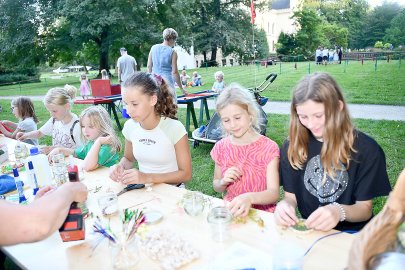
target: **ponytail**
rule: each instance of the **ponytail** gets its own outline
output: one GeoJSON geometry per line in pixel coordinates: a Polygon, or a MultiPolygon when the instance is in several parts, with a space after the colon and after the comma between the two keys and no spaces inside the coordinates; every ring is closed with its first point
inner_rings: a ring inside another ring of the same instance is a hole
{"type": "Polygon", "coordinates": [[[174,99],[170,91],[170,87],[166,81],[159,75],[142,72],[137,72],[126,80],[123,86],[124,89],[128,89],[134,87],[138,87],[142,90],[144,94],[151,96],[156,95],[157,97],[157,102],[154,109],[157,115],[171,118],[176,119],[177,110],[177,106],[174,102],[174,99]]]}

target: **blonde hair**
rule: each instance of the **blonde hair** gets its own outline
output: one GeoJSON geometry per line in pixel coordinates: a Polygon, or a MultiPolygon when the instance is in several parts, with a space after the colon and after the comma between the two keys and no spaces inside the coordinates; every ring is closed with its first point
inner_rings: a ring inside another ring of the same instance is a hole
{"type": "Polygon", "coordinates": [[[71,85],[66,84],[63,88],[58,87],[49,89],[47,93],[44,98],[43,103],[46,105],[57,105],[62,106],[68,104],[72,105],[73,101],[76,96],[77,88],[71,85]]]}
{"type": "Polygon", "coordinates": [[[215,77],[222,76],[223,79],[224,77],[224,73],[221,71],[217,71],[218,72],[215,72],[214,76],[215,80],[217,78],[215,77]]]}
{"type": "Polygon", "coordinates": [[[106,70],[104,69],[102,70],[101,71],[102,79],[109,79],[109,76],[106,70]]]}
{"type": "Polygon", "coordinates": [[[341,170],[341,162],[348,168],[351,157],[350,151],[356,152],[353,147],[354,139],[354,128],[341,89],[335,80],[329,75],[325,73],[315,73],[305,77],[298,83],[293,92],[291,107],[291,112],[289,134],[288,160],[294,169],[303,169],[303,164],[307,161],[308,153],[308,147],[310,132],[312,132],[302,125],[296,111],[297,106],[309,100],[323,104],[325,109],[325,121],[323,135],[323,144],[320,155],[322,165],[325,171],[330,177],[334,178],[337,170],[341,170]]]}
{"type": "MultiPolygon", "coordinates": [[[[111,136],[112,142],[111,147],[114,152],[119,152],[121,148],[121,144],[114,130],[112,121],[106,109],[101,106],[91,106],[82,111],[80,118],[80,124],[82,127],[82,122],[85,116],[88,118],[91,125],[100,130],[100,136],[111,136]]],[[[82,134],[82,138],[86,143],[87,139],[82,134]]]]}
{"type": "Polygon", "coordinates": [[[172,28],[166,28],[163,32],[163,39],[168,41],[171,40],[176,40],[178,37],[178,35],[176,31],[172,28]]]}
{"type": "Polygon", "coordinates": [[[250,91],[235,83],[232,83],[222,91],[217,100],[216,106],[216,110],[220,116],[222,110],[229,105],[236,105],[246,110],[251,117],[252,121],[252,127],[258,132],[260,132],[259,122],[258,117],[259,119],[259,110],[257,102],[253,95],[250,91]]]}

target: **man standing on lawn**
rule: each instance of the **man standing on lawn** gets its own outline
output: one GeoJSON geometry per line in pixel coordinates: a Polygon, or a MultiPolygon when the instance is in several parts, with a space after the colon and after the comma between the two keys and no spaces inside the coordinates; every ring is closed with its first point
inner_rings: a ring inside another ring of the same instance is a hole
{"type": "Polygon", "coordinates": [[[129,55],[128,54],[126,48],[122,48],[120,49],[121,57],[118,58],[117,65],[118,80],[120,84],[123,84],[127,78],[128,78],[133,74],[135,73],[137,65],[135,58],[129,55]]]}

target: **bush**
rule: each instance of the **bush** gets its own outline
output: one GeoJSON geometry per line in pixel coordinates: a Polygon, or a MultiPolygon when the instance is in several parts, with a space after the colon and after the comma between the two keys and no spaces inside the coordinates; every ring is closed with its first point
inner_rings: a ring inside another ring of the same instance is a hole
{"type": "Polygon", "coordinates": [[[30,76],[26,74],[14,73],[7,73],[5,74],[0,74],[0,85],[4,85],[16,83],[17,82],[21,83],[25,83],[40,82],[39,77],[38,75],[34,76],[30,76]]]}

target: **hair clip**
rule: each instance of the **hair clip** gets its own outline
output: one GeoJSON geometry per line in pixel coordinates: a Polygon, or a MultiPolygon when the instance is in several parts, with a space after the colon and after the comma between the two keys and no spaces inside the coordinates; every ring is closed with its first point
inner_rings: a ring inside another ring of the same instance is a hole
{"type": "Polygon", "coordinates": [[[158,87],[160,87],[162,84],[163,79],[160,75],[156,74],[153,74],[154,77],[157,82],[158,87]]]}

